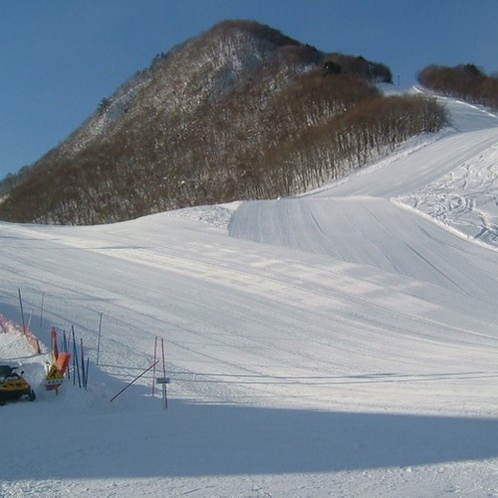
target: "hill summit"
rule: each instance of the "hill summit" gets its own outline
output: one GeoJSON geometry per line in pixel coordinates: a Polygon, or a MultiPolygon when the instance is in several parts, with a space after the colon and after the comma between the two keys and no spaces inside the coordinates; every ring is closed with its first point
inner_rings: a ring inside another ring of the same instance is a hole
{"type": "Polygon", "coordinates": [[[374,86],[376,82],[391,82],[391,72],[387,66],[367,60],[363,57],[324,52],[292,39],[276,30],[253,21],[224,21],[206,32],[153,59],[149,67],[136,73],[111,96],[102,100],[93,114],[59,146],[51,150],[35,163],[2,182],[3,199],[0,203],[0,218],[11,221],[64,224],[93,224],[114,222],[187,206],[225,202],[240,199],[276,197],[306,191],[361,165],[371,156],[417,133],[438,129],[445,120],[435,103],[416,99],[386,101],[374,86]],[[380,118],[375,124],[370,124],[372,113],[380,118]],[[400,114],[411,117],[410,122],[398,119],[400,114]],[[355,126],[363,133],[350,132],[355,126]]]}

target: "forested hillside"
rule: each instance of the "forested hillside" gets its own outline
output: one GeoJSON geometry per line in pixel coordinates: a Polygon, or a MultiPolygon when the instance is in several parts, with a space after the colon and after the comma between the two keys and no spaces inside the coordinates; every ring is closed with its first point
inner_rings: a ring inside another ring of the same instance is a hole
{"type": "Polygon", "coordinates": [[[487,75],[478,67],[474,64],[461,64],[453,67],[433,65],[428,66],[421,71],[418,76],[418,80],[424,87],[453,98],[459,98],[471,103],[488,106],[498,110],[498,74],[492,75],[487,75]]]}
{"type": "Polygon", "coordinates": [[[114,222],[181,207],[225,202],[240,199],[272,198],[304,192],[361,166],[373,156],[382,155],[413,135],[436,131],[446,124],[446,112],[434,100],[411,96],[383,96],[377,89],[377,82],[392,82],[391,70],[383,64],[369,61],[360,56],[324,52],[292,39],[269,27],[250,21],[226,21],[164,54],[158,54],[147,69],[138,72],[111,96],[103,98],[94,114],[64,142],[18,174],[5,179],[1,186],[0,218],[9,221],[63,224],[92,224],[114,222]]]}

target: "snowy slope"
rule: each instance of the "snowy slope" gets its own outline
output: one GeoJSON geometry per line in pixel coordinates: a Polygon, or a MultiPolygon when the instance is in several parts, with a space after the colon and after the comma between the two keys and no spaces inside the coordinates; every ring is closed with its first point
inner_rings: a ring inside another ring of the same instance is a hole
{"type": "Polygon", "coordinates": [[[32,355],[19,334],[0,334],[0,360],[21,363],[38,395],[37,402],[9,404],[0,409],[1,420],[12,428],[2,434],[0,496],[299,496],[432,496],[458,493],[468,496],[498,496],[498,369],[496,213],[498,119],[492,114],[448,100],[454,128],[436,137],[422,137],[353,177],[304,197],[166,213],[108,226],[66,228],[0,223],[0,313],[21,324],[17,294],[20,287],[31,329],[47,347],[50,327],[74,331],[85,340],[92,363],[88,391],[66,383],[57,397],[39,387],[48,355],[32,355]],[[153,397],[149,373],[112,402],[111,398],[152,363],[155,336],[164,339],[170,383],[168,411],[163,410],[159,390],[153,397]],[[98,366],[96,362],[100,313],[103,322],[98,366]]]}

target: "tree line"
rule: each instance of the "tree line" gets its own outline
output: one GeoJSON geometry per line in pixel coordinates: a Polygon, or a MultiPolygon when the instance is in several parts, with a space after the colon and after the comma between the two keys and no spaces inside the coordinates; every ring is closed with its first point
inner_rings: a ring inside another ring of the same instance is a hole
{"type": "Polygon", "coordinates": [[[44,168],[16,187],[16,202],[5,201],[0,207],[1,217],[18,221],[63,224],[90,224],[114,222],[153,213],[189,206],[220,203],[243,199],[264,199],[301,193],[347,174],[353,169],[360,168],[373,158],[381,157],[412,136],[437,131],[447,123],[446,111],[435,99],[418,96],[383,96],[373,85],[346,74],[323,77],[319,69],[290,85],[264,103],[268,87],[251,82],[251,88],[243,88],[217,105],[207,102],[198,108],[194,116],[152,116],[146,126],[134,126],[129,121],[127,131],[83,150],[69,161],[55,153],[50,168],[44,168]],[[156,133],[159,128],[166,131],[161,136],[156,133]]]}
{"type": "Polygon", "coordinates": [[[478,67],[474,64],[461,64],[453,67],[434,65],[430,65],[423,69],[418,75],[418,81],[425,87],[444,95],[464,100],[471,103],[491,107],[498,110],[498,74],[491,75],[487,75],[478,67]]]}
{"type": "Polygon", "coordinates": [[[60,224],[92,224],[116,222],[158,212],[198,205],[222,203],[235,200],[272,198],[300,193],[342,176],[387,153],[412,136],[441,129],[447,122],[446,111],[434,99],[415,96],[384,96],[376,86],[376,82],[392,80],[388,66],[354,56],[322,53],[313,47],[300,44],[268,28],[253,23],[246,26],[222,23],[211,32],[176,49],[166,56],[156,57],[149,69],[140,73],[113,96],[102,101],[95,113],[81,129],[18,177],[9,180],[10,187],[0,205],[0,218],[11,221],[60,224]]]}

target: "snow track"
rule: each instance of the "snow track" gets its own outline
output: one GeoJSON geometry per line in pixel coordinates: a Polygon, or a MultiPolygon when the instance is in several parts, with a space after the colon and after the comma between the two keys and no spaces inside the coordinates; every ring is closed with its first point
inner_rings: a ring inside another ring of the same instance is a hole
{"type": "MultiPolygon", "coordinates": [[[[2,445],[10,449],[1,466],[0,496],[158,496],[189,494],[193,496],[338,496],[412,496],[460,493],[469,496],[498,496],[496,484],[498,410],[498,338],[496,302],[498,287],[495,205],[498,130],[495,116],[448,100],[456,129],[437,138],[425,137],[353,176],[309,195],[289,199],[240,203],[227,230],[228,210],[220,206],[161,214],[110,226],[68,228],[0,223],[0,313],[20,323],[17,289],[21,289],[31,329],[47,345],[50,325],[67,330],[72,326],[83,339],[92,362],[88,392],[66,383],[58,397],[42,391],[35,403],[2,406],[0,415],[16,420],[24,429],[3,434],[2,445]],[[109,399],[151,364],[155,336],[164,340],[170,384],[170,409],[164,413],[159,395],[152,396],[149,376],[145,376],[111,404],[109,399]],[[95,364],[100,313],[104,317],[99,365],[95,364]],[[55,426],[58,451],[44,458],[53,442],[55,426]],[[43,292],[45,305],[43,320],[39,309],[43,292]]],[[[35,357],[0,336],[0,361],[21,361],[37,383],[46,355],[35,357]]]]}

